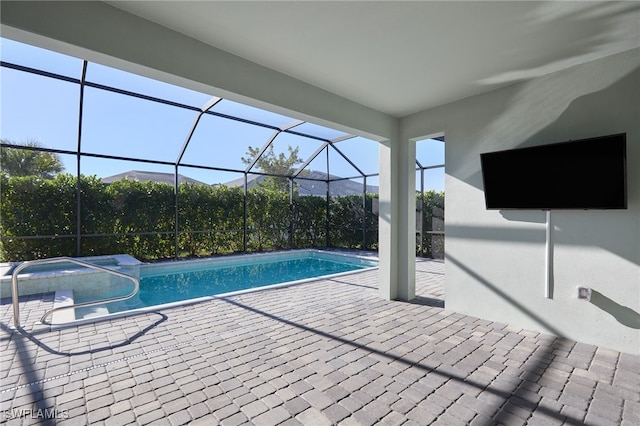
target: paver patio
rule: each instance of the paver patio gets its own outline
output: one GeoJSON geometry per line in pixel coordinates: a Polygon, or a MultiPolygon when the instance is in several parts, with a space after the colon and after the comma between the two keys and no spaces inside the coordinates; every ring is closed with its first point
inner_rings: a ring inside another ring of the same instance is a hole
{"type": "Polygon", "coordinates": [[[417,260],[417,299],[412,303],[384,301],[377,296],[377,270],[289,287],[252,293],[157,312],[48,332],[31,325],[50,302],[33,299],[22,303],[24,332],[11,331],[11,303],[3,299],[0,347],[2,351],[1,399],[2,420],[8,424],[136,424],[309,425],[402,424],[485,425],[552,424],[640,425],[640,357],[454,313],[444,309],[444,266],[441,261],[417,260]],[[39,419],[54,415],[56,420],[39,419]]]}

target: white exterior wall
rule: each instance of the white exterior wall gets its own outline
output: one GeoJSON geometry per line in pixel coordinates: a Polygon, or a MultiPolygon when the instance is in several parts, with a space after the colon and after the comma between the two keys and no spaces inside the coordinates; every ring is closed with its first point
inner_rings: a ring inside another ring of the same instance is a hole
{"type": "Polygon", "coordinates": [[[443,130],[446,134],[446,309],[457,312],[553,334],[630,353],[640,354],[640,50],[633,50],[450,104],[405,118],[401,124],[406,139],[443,130]],[[545,213],[541,211],[498,211],[485,209],[479,153],[618,133],[627,132],[628,210],[552,211],[553,299],[545,299],[545,213]],[[589,286],[594,292],[591,302],[577,299],[577,286],[589,286]]]}

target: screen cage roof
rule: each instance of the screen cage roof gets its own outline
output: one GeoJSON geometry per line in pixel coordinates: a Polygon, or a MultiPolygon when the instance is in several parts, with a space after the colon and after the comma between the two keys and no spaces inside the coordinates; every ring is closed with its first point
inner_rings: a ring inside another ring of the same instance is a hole
{"type": "Polygon", "coordinates": [[[77,173],[94,174],[106,179],[128,171],[123,166],[157,172],[164,166],[184,167],[185,178],[210,184],[226,183],[228,173],[268,175],[329,181],[377,175],[377,143],[333,129],[256,108],[84,60],[2,38],[2,146],[21,146],[26,141],[39,141],[38,149],[60,154],[67,172],[76,169],[74,156],[82,156],[83,160],[77,173]],[[263,158],[282,159],[294,155],[295,161],[284,172],[276,173],[261,166],[263,158]],[[104,165],[106,159],[121,161],[120,165],[109,168],[104,165]],[[346,155],[344,150],[354,152],[354,146],[359,156],[346,155]]]}

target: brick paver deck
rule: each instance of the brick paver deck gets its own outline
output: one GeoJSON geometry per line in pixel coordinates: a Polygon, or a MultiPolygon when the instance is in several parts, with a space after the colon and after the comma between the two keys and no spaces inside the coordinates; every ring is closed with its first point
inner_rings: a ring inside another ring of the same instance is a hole
{"type": "Polygon", "coordinates": [[[443,262],[418,260],[416,265],[418,297],[414,303],[384,301],[377,296],[377,270],[275,290],[267,290],[163,311],[49,332],[28,324],[51,300],[22,302],[26,332],[11,331],[11,303],[3,300],[0,348],[2,352],[1,398],[2,421],[10,425],[48,423],[42,417],[56,416],[57,424],[129,424],[316,425],[399,424],[486,425],[552,424],[640,425],[640,361],[639,357],[450,312],[444,309],[443,262]]]}

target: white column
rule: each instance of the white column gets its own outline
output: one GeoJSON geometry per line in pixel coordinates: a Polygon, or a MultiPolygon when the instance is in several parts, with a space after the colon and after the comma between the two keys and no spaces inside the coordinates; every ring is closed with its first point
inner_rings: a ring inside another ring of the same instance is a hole
{"type": "Polygon", "coordinates": [[[380,143],[379,239],[380,280],[379,285],[379,293],[382,298],[389,300],[402,300],[407,301],[415,298],[415,222],[416,218],[415,167],[415,142],[406,140],[399,139],[380,143]]]}

